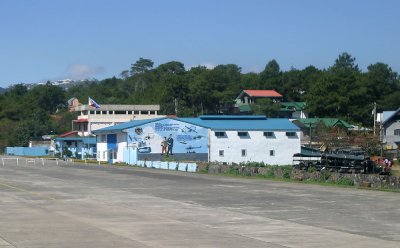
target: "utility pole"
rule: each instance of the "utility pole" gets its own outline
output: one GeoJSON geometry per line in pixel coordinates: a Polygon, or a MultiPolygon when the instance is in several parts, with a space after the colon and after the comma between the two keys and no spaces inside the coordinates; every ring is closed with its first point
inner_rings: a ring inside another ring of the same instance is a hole
{"type": "Polygon", "coordinates": [[[312,148],[312,133],[311,122],[310,120],[309,127],[309,139],[310,137],[309,143],[309,147],[312,148]]]}
{"type": "Polygon", "coordinates": [[[374,130],[373,132],[375,138],[376,134],[376,118],[377,114],[376,111],[377,113],[376,108],[376,102],[374,102],[373,114],[374,122],[374,127],[373,125],[374,130]]]}

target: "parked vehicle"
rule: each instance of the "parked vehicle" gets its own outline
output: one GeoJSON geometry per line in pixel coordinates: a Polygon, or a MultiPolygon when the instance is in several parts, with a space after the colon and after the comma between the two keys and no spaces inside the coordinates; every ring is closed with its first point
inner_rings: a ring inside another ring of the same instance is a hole
{"type": "Polygon", "coordinates": [[[380,171],[378,166],[366,155],[364,151],[359,148],[344,148],[336,149],[324,152],[320,152],[319,150],[308,148],[302,148],[302,152],[294,155],[293,158],[293,166],[295,169],[308,170],[311,168],[313,168],[318,171],[323,170],[327,170],[332,172],[347,173],[363,173],[367,174],[372,173],[379,173],[380,171]]]}

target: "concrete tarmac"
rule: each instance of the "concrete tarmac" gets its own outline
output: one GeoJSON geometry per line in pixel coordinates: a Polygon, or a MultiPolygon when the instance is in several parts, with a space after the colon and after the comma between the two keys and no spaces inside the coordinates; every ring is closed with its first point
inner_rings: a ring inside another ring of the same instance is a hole
{"type": "Polygon", "coordinates": [[[231,247],[395,247],[400,247],[400,194],[395,193],[270,181],[266,180],[233,178],[154,169],[129,167],[57,163],[53,161],[34,162],[21,159],[17,165],[16,160],[10,159],[0,165],[0,248],[19,247],[72,247],[77,248],[97,247],[231,247]]]}

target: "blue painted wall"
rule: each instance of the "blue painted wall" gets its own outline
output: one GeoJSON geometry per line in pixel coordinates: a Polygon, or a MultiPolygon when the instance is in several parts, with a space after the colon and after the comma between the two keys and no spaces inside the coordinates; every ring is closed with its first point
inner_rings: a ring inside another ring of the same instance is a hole
{"type": "Polygon", "coordinates": [[[6,155],[25,156],[45,156],[49,155],[49,148],[43,147],[6,147],[5,152],[6,155]]]}
{"type": "Polygon", "coordinates": [[[180,121],[172,119],[162,119],[162,120],[149,123],[131,128],[127,130],[128,140],[129,146],[134,146],[138,148],[138,159],[159,160],[162,153],[162,143],[164,139],[173,138],[172,154],[173,158],[191,160],[200,160],[204,161],[208,159],[208,129],[203,127],[180,121]]]}

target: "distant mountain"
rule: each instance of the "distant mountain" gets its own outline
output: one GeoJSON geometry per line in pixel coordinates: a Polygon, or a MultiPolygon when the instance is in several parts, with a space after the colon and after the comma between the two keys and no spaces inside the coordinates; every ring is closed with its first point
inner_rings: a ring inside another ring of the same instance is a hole
{"type": "MultiPolygon", "coordinates": [[[[92,82],[92,80],[79,80],[65,79],[61,79],[63,80],[51,81],[50,82],[51,84],[55,86],[58,86],[66,90],[70,87],[77,85],[86,84],[84,83],[92,82]]],[[[28,89],[30,89],[37,85],[44,85],[48,82],[42,82],[40,83],[36,83],[24,84],[26,85],[28,89]]]]}
{"type": "Polygon", "coordinates": [[[4,94],[2,93],[6,92],[6,89],[0,87],[0,94],[4,94]]]}

